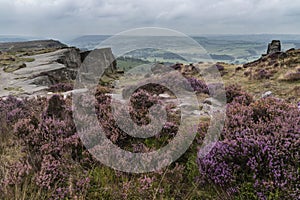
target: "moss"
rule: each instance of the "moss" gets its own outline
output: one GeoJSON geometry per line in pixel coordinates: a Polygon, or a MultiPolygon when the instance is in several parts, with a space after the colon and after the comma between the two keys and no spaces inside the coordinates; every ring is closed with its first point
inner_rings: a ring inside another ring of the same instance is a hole
{"type": "Polygon", "coordinates": [[[26,64],[24,63],[15,63],[4,67],[3,71],[9,73],[11,73],[18,70],[22,68],[25,68],[26,66],[26,64]]]}
{"type": "Polygon", "coordinates": [[[25,62],[34,62],[36,60],[33,58],[22,58],[21,60],[25,62]]]}
{"type": "Polygon", "coordinates": [[[25,92],[23,91],[25,90],[20,87],[5,87],[4,90],[9,91],[23,92],[25,92]]]}

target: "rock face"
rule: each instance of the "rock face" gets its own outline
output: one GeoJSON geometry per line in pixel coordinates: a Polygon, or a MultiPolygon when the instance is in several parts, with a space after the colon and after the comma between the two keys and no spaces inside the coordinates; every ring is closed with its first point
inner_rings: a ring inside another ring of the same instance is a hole
{"type": "Polygon", "coordinates": [[[105,48],[101,49],[96,49],[89,53],[82,53],[80,58],[84,59],[82,70],[82,81],[93,82],[97,79],[99,79],[101,74],[101,78],[100,80],[101,84],[108,84],[116,78],[114,76],[117,72],[117,64],[114,56],[110,48],[105,48]]]}
{"type": "MultiPolygon", "coordinates": [[[[257,60],[247,63],[243,65],[243,68],[246,68],[260,65],[263,63],[267,62],[268,60],[272,60],[272,62],[274,62],[279,59],[284,59],[288,57],[288,53],[294,52],[292,51],[294,50],[289,50],[292,52],[286,51],[288,52],[282,52],[281,49],[281,42],[278,40],[273,40],[272,42],[268,44],[267,54],[262,54],[262,57],[257,60]]],[[[269,63],[267,64],[271,64],[273,63],[269,63]]]]}
{"type": "MultiPolygon", "coordinates": [[[[36,95],[42,95],[47,93],[47,89],[52,85],[62,82],[69,82],[75,79],[77,75],[78,70],[82,65],[82,58],[86,58],[87,54],[86,52],[80,52],[80,50],[76,48],[64,48],[48,53],[40,54],[29,57],[35,60],[32,62],[24,62],[26,67],[22,68],[23,67],[13,68],[9,73],[2,69],[0,73],[0,96],[5,96],[13,94],[16,95],[23,95],[27,96],[36,95]]],[[[101,62],[106,63],[108,67],[105,72],[106,76],[117,71],[116,63],[113,55],[111,49],[107,48],[105,49],[96,50],[98,56],[97,59],[101,62]]],[[[89,66],[93,67],[93,63],[89,66]]]]}
{"type": "Polygon", "coordinates": [[[27,77],[27,79],[36,78],[42,76],[47,76],[52,83],[54,84],[59,82],[64,81],[72,80],[76,78],[76,73],[81,64],[80,53],[78,49],[74,48],[68,48],[48,53],[32,56],[31,58],[34,58],[35,61],[26,63],[27,68],[20,69],[14,72],[14,74],[20,76],[27,77]]]}
{"type": "Polygon", "coordinates": [[[281,52],[281,42],[278,40],[273,40],[272,42],[268,44],[268,48],[267,53],[268,55],[271,54],[279,52],[281,52]]]}

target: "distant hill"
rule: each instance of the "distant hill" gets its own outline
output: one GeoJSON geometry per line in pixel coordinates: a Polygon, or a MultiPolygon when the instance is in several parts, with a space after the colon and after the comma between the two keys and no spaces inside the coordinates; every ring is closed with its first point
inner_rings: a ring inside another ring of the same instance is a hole
{"type": "Polygon", "coordinates": [[[9,42],[19,42],[28,41],[28,40],[24,38],[12,37],[2,37],[4,36],[0,37],[0,43],[9,42]]]}
{"type": "Polygon", "coordinates": [[[30,41],[14,42],[10,42],[0,43],[0,51],[7,52],[13,52],[22,51],[33,50],[52,49],[58,49],[67,47],[67,45],[55,40],[33,40],[35,41],[30,41]]]}
{"type": "Polygon", "coordinates": [[[86,49],[91,50],[93,49],[103,41],[110,37],[110,35],[85,35],[87,36],[83,36],[79,37],[67,42],[67,44],[71,46],[75,46],[81,49],[86,49]]]}
{"type": "MultiPolygon", "coordinates": [[[[232,63],[241,64],[249,62],[258,59],[266,50],[265,44],[274,39],[282,40],[282,49],[287,50],[291,48],[300,48],[300,35],[276,34],[255,34],[253,35],[213,35],[191,36],[194,40],[198,42],[211,56],[215,61],[227,61],[232,63]]],[[[87,36],[82,36],[68,42],[67,44],[77,47],[84,50],[90,50],[94,49],[98,45],[105,40],[111,36],[108,35],[85,35],[87,36]]],[[[146,56],[140,54],[140,58],[147,57],[148,52],[144,51],[146,56]]],[[[161,56],[156,59],[160,59],[165,56],[161,56]]],[[[190,52],[191,54],[194,52],[190,52]]]]}
{"type": "Polygon", "coordinates": [[[11,42],[22,42],[36,40],[41,40],[42,38],[30,36],[13,35],[12,35],[0,35],[0,43],[11,42]]]}

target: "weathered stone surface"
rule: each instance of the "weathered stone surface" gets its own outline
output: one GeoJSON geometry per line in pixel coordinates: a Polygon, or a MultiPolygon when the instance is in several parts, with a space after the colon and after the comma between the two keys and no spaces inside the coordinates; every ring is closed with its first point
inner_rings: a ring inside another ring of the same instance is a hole
{"type": "Polygon", "coordinates": [[[78,49],[74,48],[65,48],[67,49],[62,49],[54,52],[43,54],[32,56],[35,60],[32,62],[26,63],[27,67],[23,69],[18,70],[13,73],[16,75],[21,76],[29,78],[34,78],[40,76],[48,76],[52,83],[57,83],[63,81],[71,80],[76,78],[76,70],[80,67],[81,63],[80,54],[78,49]]]}
{"type": "Polygon", "coordinates": [[[110,48],[105,48],[101,49],[97,49],[92,51],[87,55],[85,55],[81,53],[81,55],[84,60],[81,70],[81,81],[93,83],[101,77],[102,77],[100,81],[101,83],[106,84],[110,82],[115,79],[114,75],[115,75],[117,71],[116,62],[115,58],[110,48]]]}
{"type": "MultiPolygon", "coordinates": [[[[26,62],[26,67],[17,70],[15,69],[10,73],[2,72],[0,75],[0,96],[6,96],[11,94],[20,95],[42,95],[47,93],[47,89],[52,85],[61,82],[68,82],[73,80],[77,77],[78,70],[82,65],[82,52],[76,48],[64,48],[48,53],[31,56],[29,57],[35,60],[32,62],[26,62]]],[[[88,53],[83,53],[89,58],[83,67],[83,69],[85,66],[88,71],[84,77],[84,70],[82,71],[83,75],[82,77],[90,78],[92,82],[99,79],[101,70],[99,70],[99,64],[103,66],[108,66],[104,73],[104,77],[106,77],[110,80],[113,80],[113,74],[117,72],[115,59],[110,48],[96,50],[94,55],[88,56],[88,53]]]]}
{"type": "Polygon", "coordinates": [[[278,40],[273,40],[272,42],[268,44],[268,47],[267,54],[271,54],[279,52],[281,52],[281,42],[278,40]]]}
{"type": "Polygon", "coordinates": [[[80,50],[75,48],[69,48],[68,51],[63,51],[62,55],[57,59],[57,62],[66,66],[69,68],[73,68],[78,69],[82,63],[80,50]]]}
{"type": "Polygon", "coordinates": [[[92,52],[90,51],[82,51],[84,52],[80,52],[81,58],[81,62],[83,62],[87,56],[92,52]]]}
{"type": "Polygon", "coordinates": [[[31,84],[43,86],[48,86],[52,84],[52,83],[49,78],[48,76],[41,76],[37,77],[32,79],[33,80],[28,80],[28,83],[31,84]]]}
{"type": "Polygon", "coordinates": [[[33,62],[26,62],[26,67],[17,70],[13,70],[9,73],[4,72],[0,74],[0,96],[6,96],[12,94],[22,95],[43,94],[48,87],[53,84],[59,82],[63,80],[70,80],[76,78],[76,71],[81,64],[79,51],[74,48],[65,48],[67,49],[62,49],[49,53],[32,56],[30,57],[35,59],[33,62]],[[58,61],[62,61],[64,64],[59,63],[58,61]],[[6,88],[10,88],[9,90],[6,88]]]}

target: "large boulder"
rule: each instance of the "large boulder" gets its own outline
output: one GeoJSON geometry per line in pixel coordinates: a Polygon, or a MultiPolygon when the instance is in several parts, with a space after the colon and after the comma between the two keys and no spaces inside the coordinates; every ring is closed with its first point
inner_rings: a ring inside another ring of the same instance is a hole
{"type": "Polygon", "coordinates": [[[81,81],[88,83],[95,83],[96,80],[99,80],[101,84],[107,84],[113,81],[117,72],[117,64],[114,56],[112,52],[111,48],[104,48],[102,49],[96,49],[88,53],[81,53],[81,59],[84,60],[83,63],[81,70],[81,77],[80,75],[81,81]]]}
{"type": "Polygon", "coordinates": [[[268,44],[268,48],[267,53],[268,55],[271,54],[279,52],[281,52],[281,42],[278,40],[273,40],[272,42],[268,44]]]}

